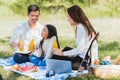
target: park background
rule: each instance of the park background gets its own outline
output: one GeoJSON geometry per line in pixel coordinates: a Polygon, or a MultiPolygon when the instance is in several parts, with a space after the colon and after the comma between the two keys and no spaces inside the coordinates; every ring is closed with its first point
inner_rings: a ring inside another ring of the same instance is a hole
{"type": "MultiPolygon", "coordinates": [[[[39,22],[44,25],[47,24],[51,24],[55,25],[58,31],[60,44],[61,45],[61,49],[67,46],[75,47],[74,40],[75,36],[73,28],[70,25],[67,20],[66,14],[67,16],[66,9],[69,7],[75,4],[79,5],[83,10],[89,19],[93,26],[98,33],[99,30],[100,34],[100,35],[98,39],[99,47],[99,57],[100,61],[104,56],[110,55],[112,58],[112,59],[116,58],[117,55],[120,55],[120,11],[120,0],[0,0],[0,58],[7,58],[13,55],[13,50],[14,49],[10,48],[9,43],[10,37],[14,28],[19,24],[22,22],[27,20],[27,7],[31,4],[35,4],[39,5],[41,10],[39,22]]],[[[28,77],[24,76],[11,72],[4,70],[1,66],[0,68],[0,74],[3,76],[4,80],[35,80],[28,77]]],[[[84,76],[75,78],[71,78],[67,80],[102,80],[91,75],[87,75],[89,76],[84,76]]],[[[115,77],[117,78],[111,78],[108,80],[116,80],[120,79],[120,77],[115,77]]]]}

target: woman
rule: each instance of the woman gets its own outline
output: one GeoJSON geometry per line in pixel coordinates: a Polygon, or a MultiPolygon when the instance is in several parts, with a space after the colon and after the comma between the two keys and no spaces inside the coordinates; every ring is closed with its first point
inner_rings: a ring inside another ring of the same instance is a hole
{"type": "MultiPolygon", "coordinates": [[[[62,53],[62,51],[58,49],[54,49],[54,52],[55,56],[54,54],[53,59],[55,59],[68,60],[72,62],[72,69],[76,69],[74,70],[78,69],[80,63],[84,57],[87,50],[89,46],[91,40],[94,36],[96,33],[94,29],[88,19],[85,15],[83,11],[79,6],[75,5],[67,9],[67,13],[68,13],[67,17],[70,24],[76,28],[75,32],[76,36],[75,35],[76,39],[76,45],[77,47],[73,49],[67,48],[66,47],[62,53]],[[65,50],[70,50],[68,51],[65,50]]],[[[91,51],[92,53],[91,58],[92,56],[92,64],[96,58],[97,60],[98,58],[98,46],[97,41],[93,41],[95,42],[93,43],[91,51]]]]}

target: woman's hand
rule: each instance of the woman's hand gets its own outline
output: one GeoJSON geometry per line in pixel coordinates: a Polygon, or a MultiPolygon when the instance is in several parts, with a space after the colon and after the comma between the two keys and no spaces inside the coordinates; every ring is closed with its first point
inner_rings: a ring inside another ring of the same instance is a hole
{"type": "Polygon", "coordinates": [[[56,55],[63,56],[63,52],[59,49],[53,49],[53,53],[56,55]]]}

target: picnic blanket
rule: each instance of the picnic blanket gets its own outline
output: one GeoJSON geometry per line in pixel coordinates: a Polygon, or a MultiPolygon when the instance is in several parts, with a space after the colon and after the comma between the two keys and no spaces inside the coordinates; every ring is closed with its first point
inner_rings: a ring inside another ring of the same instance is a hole
{"type": "MultiPolygon", "coordinates": [[[[86,74],[89,72],[86,70],[82,72],[74,71],[73,71],[70,73],[55,74],[55,75],[50,77],[46,77],[46,71],[47,73],[46,66],[36,66],[40,69],[38,71],[34,72],[23,72],[11,69],[12,66],[16,64],[13,60],[13,57],[11,57],[6,59],[0,58],[0,66],[3,66],[3,68],[9,71],[12,71],[25,76],[28,76],[37,80],[64,80],[69,77],[75,77],[81,74],[86,74]]],[[[20,64],[21,65],[30,64],[30,65],[33,63],[28,62],[20,64]]]]}

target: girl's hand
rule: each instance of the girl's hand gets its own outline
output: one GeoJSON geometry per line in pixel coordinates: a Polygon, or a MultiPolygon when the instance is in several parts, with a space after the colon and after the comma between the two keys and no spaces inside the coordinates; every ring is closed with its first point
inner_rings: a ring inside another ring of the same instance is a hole
{"type": "Polygon", "coordinates": [[[53,49],[53,53],[56,55],[63,56],[63,52],[59,49],[53,49]]]}

